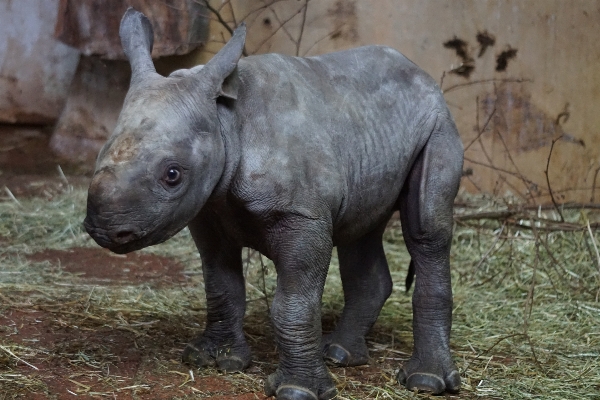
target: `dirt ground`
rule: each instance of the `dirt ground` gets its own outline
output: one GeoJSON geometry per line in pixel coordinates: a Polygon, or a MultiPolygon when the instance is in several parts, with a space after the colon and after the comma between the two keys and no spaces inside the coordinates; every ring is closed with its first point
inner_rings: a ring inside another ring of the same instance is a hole
{"type": "MultiPolygon", "coordinates": [[[[13,130],[0,126],[0,399],[70,399],[75,397],[101,399],[264,399],[264,381],[277,367],[278,357],[268,313],[276,285],[276,270],[270,261],[246,248],[243,253],[247,300],[244,330],[254,361],[245,372],[228,374],[212,369],[194,369],[181,363],[180,356],[186,344],[202,332],[206,315],[201,263],[188,229],[183,231],[164,243],[126,255],[116,255],[98,247],[82,228],[90,166],[73,166],[55,158],[48,149],[49,132],[28,126],[13,130]]],[[[505,200],[483,195],[463,198],[455,210],[456,225],[451,256],[453,292],[453,323],[450,349],[462,377],[461,393],[436,397],[450,399],[598,399],[600,388],[600,336],[598,332],[600,267],[600,219],[596,207],[563,209],[564,221],[555,209],[515,209],[505,200]],[[489,215],[508,213],[506,219],[489,219],[489,215]]],[[[409,260],[398,219],[392,219],[382,239],[395,288],[366,339],[370,354],[368,366],[329,369],[341,400],[430,398],[426,395],[408,392],[395,381],[398,368],[409,358],[413,347],[411,295],[403,287],[409,260]]],[[[337,255],[334,251],[322,301],[323,332],[331,331],[344,304],[337,255]]]]}
{"type": "MultiPolygon", "coordinates": [[[[35,359],[16,360],[10,354],[0,351],[0,369],[11,364],[7,379],[0,383],[0,399],[70,399],[77,396],[87,398],[148,399],[198,398],[209,399],[265,399],[262,389],[265,377],[275,370],[277,359],[272,334],[246,329],[255,361],[245,373],[225,374],[215,370],[191,369],[180,362],[180,355],[186,342],[194,336],[191,332],[179,332],[172,329],[168,321],[148,320],[109,327],[84,310],[74,311],[70,304],[33,304],[27,300],[27,293],[6,291],[0,294],[0,344],[6,342],[40,350],[35,359]]],[[[120,256],[99,248],[72,248],[67,250],[46,249],[26,256],[28,262],[44,263],[46,269],[73,274],[79,285],[94,287],[128,286],[192,290],[189,275],[184,274],[184,266],[179,261],[158,255],[136,253],[120,256]]],[[[3,197],[21,199],[34,196],[51,199],[68,186],[85,187],[89,180],[90,166],[74,166],[54,157],[48,148],[49,131],[33,127],[13,128],[0,126],[0,187],[3,197]]],[[[361,388],[356,398],[369,397],[364,391],[369,385],[398,387],[393,374],[400,363],[408,355],[391,347],[384,350],[372,349],[372,362],[368,366],[334,370],[334,377],[342,377],[347,384],[360,383],[361,388]]],[[[332,329],[333,316],[324,315],[324,330],[332,329]]],[[[260,320],[259,324],[268,325],[268,315],[248,316],[260,320]]],[[[373,337],[386,332],[375,332],[373,337]]]]}

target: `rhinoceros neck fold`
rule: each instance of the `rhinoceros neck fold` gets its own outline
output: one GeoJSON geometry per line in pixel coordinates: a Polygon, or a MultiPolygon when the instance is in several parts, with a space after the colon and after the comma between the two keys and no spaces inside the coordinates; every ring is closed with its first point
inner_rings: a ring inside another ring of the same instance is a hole
{"type": "Polygon", "coordinates": [[[213,192],[213,198],[218,198],[224,195],[231,187],[231,183],[235,176],[240,163],[241,152],[238,121],[236,114],[234,101],[227,104],[217,104],[218,129],[224,148],[224,166],[222,174],[213,192]]]}

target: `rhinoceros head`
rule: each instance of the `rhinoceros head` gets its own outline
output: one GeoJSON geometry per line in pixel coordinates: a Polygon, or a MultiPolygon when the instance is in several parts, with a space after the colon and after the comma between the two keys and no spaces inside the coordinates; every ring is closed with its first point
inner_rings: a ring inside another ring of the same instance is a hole
{"type": "Polygon", "coordinates": [[[115,130],[98,155],[95,172],[88,191],[87,214],[84,223],[85,228],[98,244],[118,253],[124,253],[162,242],[177,233],[194,218],[210,196],[222,177],[226,160],[226,152],[217,113],[217,98],[223,96],[235,99],[237,85],[229,82],[243,49],[245,38],[245,26],[238,28],[229,42],[205,66],[177,72],[166,78],[156,73],[151,57],[153,33],[149,19],[130,7],[121,21],[120,35],[124,51],[129,60],[132,70],[131,82],[115,130]]]}

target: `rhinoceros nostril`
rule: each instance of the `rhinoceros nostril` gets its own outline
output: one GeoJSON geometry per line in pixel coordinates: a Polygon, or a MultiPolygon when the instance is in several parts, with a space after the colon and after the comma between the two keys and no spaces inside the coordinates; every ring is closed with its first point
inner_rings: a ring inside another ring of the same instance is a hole
{"type": "Polygon", "coordinates": [[[120,244],[124,244],[137,239],[138,235],[138,230],[129,228],[125,229],[116,230],[108,234],[110,238],[111,238],[113,242],[120,244]]]}
{"type": "Polygon", "coordinates": [[[122,242],[126,242],[135,238],[135,233],[134,235],[133,231],[126,230],[124,231],[119,231],[115,236],[116,240],[122,242]]]}

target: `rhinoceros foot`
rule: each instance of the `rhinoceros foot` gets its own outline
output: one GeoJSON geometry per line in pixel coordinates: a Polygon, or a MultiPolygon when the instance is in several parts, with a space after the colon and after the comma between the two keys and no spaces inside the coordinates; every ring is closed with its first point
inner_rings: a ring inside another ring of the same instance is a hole
{"type": "Polygon", "coordinates": [[[416,390],[420,392],[427,392],[433,394],[439,394],[445,392],[455,393],[459,391],[461,383],[460,374],[452,362],[441,363],[422,361],[413,356],[400,370],[397,377],[399,383],[403,385],[409,390],[416,390]]]}
{"type": "Polygon", "coordinates": [[[251,361],[250,351],[246,343],[234,345],[228,344],[218,344],[211,340],[205,337],[201,337],[187,344],[183,352],[182,357],[182,362],[198,367],[216,367],[217,369],[229,372],[241,371],[248,367],[251,361]]]}
{"type": "Polygon", "coordinates": [[[330,400],[337,396],[337,390],[326,369],[327,368],[317,368],[313,370],[310,377],[303,377],[295,373],[287,374],[279,367],[276,372],[270,375],[265,382],[265,394],[268,396],[275,396],[277,400],[330,400]]]}
{"type": "Polygon", "coordinates": [[[367,345],[362,337],[351,340],[345,340],[334,333],[329,335],[325,335],[322,340],[323,352],[324,358],[327,364],[331,366],[343,367],[363,365],[368,363],[369,358],[367,345]]]}

